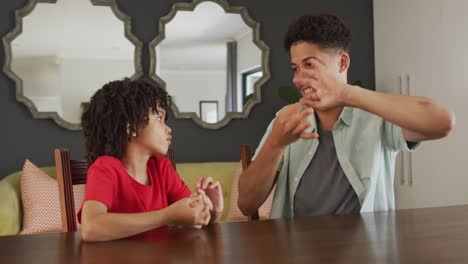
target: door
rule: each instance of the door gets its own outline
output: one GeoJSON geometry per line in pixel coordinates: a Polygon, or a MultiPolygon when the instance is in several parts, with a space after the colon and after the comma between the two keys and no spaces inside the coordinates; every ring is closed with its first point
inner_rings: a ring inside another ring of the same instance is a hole
{"type": "Polygon", "coordinates": [[[468,174],[462,166],[468,163],[468,155],[462,153],[468,151],[468,122],[464,121],[462,114],[468,111],[467,67],[468,55],[468,32],[462,28],[468,24],[468,2],[463,0],[412,0],[408,1],[398,0],[374,0],[374,12],[376,83],[378,91],[400,93],[428,97],[449,106],[456,113],[458,120],[455,129],[449,137],[440,140],[424,142],[415,153],[399,153],[395,176],[395,195],[397,208],[413,208],[463,204],[468,204],[468,174]]]}

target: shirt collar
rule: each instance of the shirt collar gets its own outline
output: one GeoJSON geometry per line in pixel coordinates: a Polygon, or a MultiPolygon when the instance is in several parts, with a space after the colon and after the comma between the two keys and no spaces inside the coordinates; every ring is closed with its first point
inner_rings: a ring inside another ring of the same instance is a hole
{"type": "Polygon", "coordinates": [[[345,125],[350,126],[351,126],[353,117],[353,109],[350,107],[344,107],[341,113],[339,118],[345,125]]]}

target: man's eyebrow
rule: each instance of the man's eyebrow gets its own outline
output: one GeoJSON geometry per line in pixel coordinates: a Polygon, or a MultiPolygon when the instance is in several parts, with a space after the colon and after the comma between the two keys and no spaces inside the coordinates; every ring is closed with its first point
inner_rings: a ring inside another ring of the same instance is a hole
{"type": "MultiPolygon", "coordinates": [[[[307,57],[303,59],[302,58],[302,63],[306,62],[311,59],[313,59],[321,63],[321,61],[318,57],[314,56],[309,56],[307,57]]],[[[291,61],[290,66],[296,66],[296,63],[292,62],[291,61]]]]}
{"type": "Polygon", "coordinates": [[[313,56],[309,56],[305,58],[301,61],[304,62],[306,62],[311,59],[318,60],[316,61],[321,62],[320,59],[316,58],[318,57],[313,56]]]}

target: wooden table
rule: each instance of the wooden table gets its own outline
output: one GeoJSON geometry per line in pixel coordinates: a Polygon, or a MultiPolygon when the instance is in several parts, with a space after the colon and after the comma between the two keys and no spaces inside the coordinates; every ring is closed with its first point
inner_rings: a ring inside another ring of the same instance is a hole
{"type": "Polygon", "coordinates": [[[468,206],[447,207],[409,210],[370,214],[315,217],[291,220],[272,220],[253,222],[225,223],[217,224],[200,230],[171,227],[153,231],[136,238],[102,243],[82,243],[79,233],[56,233],[33,235],[0,237],[0,264],[21,263],[157,263],[413,263],[468,263],[468,206]]]}

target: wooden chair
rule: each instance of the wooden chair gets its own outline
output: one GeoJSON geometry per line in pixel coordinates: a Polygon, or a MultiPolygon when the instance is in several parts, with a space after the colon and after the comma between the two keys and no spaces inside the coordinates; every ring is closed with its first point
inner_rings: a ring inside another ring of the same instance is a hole
{"type": "MultiPolygon", "coordinates": [[[[71,160],[69,151],[66,149],[55,149],[55,159],[60,202],[62,228],[62,232],[73,232],[77,231],[77,224],[75,206],[75,202],[73,190],[73,185],[86,184],[87,178],[88,164],[87,160],[71,160]]],[[[175,169],[175,154],[174,149],[170,147],[167,155],[175,169]]]]}
{"type": "MultiPolygon", "coordinates": [[[[242,144],[241,147],[241,153],[240,151],[241,161],[242,171],[246,170],[250,164],[253,156],[253,151],[251,146],[250,145],[242,144]]],[[[259,220],[259,215],[258,210],[252,215],[248,216],[249,218],[249,220],[259,220]]]]}
{"type": "Polygon", "coordinates": [[[88,163],[86,160],[71,160],[69,151],[65,149],[55,149],[55,159],[60,202],[62,228],[62,232],[73,232],[77,231],[77,225],[73,189],[73,185],[82,184],[86,184],[87,177],[88,163]]]}

